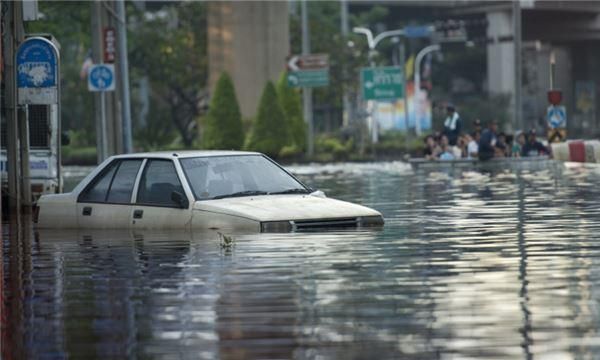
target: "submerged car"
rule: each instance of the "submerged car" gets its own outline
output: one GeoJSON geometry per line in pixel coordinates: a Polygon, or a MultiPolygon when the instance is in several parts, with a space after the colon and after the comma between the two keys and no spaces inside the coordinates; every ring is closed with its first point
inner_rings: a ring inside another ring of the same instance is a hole
{"type": "Polygon", "coordinates": [[[362,227],[383,226],[383,216],[377,211],[363,206],[328,198],[321,192],[310,189],[268,157],[260,153],[232,151],[192,151],[188,152],[162,152],[121,155],[110,157],[91,173],[70,193],[45,195],[39,198],[36,218],[38,228],[120,228],[145,229],[162,228],[226,230],[256,232],[283,232],[344,227],[362,227]]]}

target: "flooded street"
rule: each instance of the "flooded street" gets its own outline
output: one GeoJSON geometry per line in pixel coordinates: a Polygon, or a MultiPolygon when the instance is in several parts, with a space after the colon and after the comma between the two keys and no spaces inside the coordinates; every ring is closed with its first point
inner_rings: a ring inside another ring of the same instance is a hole
{"type": "MultiPolygon", "coordinates": [[[[43,232],[25,231],[21,246],[11,245],[11,231],[4,225],[2,308],[2,359],[43,358],[224,358],[271,358],[544,359],[596,359],[600,350],[600,168],[549,166],[543,170],[449,171],[414,171],[404,162],[385,163],[290,166],[290,170],[308,185],[322,190],[329,196],[374,207],[386,216],[384,230],[311,233],[236,235],[233,246],[223,246],[218,234],[205,232],[51,231],[43,232]]],[[[86,168],[68,168],[69,187],[86,173],[86,168]]]]}

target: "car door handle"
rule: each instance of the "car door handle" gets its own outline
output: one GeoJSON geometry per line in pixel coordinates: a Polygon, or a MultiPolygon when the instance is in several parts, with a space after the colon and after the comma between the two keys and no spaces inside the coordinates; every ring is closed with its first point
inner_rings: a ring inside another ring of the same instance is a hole
{"type": "Polygon", "coordinates": [[[83,208],[82,215],[85,216],[91,216],[92,212],[92,207],[87,206],[83,208]]]}
{"type": "Polygon", "coordinates": [[[137,209],[139,210],[134,210],[133,217],[135,219],[141,219],[143,216],[143,210],[141,210],[137,209]]]}

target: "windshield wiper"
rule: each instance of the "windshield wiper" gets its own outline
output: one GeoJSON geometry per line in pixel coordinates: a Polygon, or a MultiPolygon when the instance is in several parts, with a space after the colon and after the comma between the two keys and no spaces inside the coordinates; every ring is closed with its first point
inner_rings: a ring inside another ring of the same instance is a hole
{"type": "Polygon", "coordinates": [[[272,192],[267,193],[271,195],[278,194],[308,194],[310,191],[306,189],[300,188],[291,188],[293,189],[282,190],[284,191],[272,192]]]}
{"type": "Polygon", "coordinates": [[[246,191],[242,191],[234,193],[223,195],[216,196],[211,199],[219,199],[233,197],[251,196],[256,195],[267,195],[268,193],[264,191],[253,190],[250,190],[246,191]]]}

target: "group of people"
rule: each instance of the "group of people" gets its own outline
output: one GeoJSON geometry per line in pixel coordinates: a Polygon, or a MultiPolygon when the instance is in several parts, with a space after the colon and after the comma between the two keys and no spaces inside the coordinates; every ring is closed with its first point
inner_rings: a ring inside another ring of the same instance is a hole
{"type": "Polygon", "coordinates": [[[532,130],[527,133],[517,132],[514,137],[503,133],[498,133],[498,126],[495,121],[491,121],[486,128],[482,129],[481,120],[475,119],[473,126],[474,130],[471,134],[462,132],[462,120],[453,105],[448,105],[443,131],[432,135],[428,135],[425,139],[424,158],[431,160],[451,160],[464,158],[471,159],[488,160],[495,157],[523,157],[549,155],[549,149],[537,140],[536,131],[532,130]]]}

